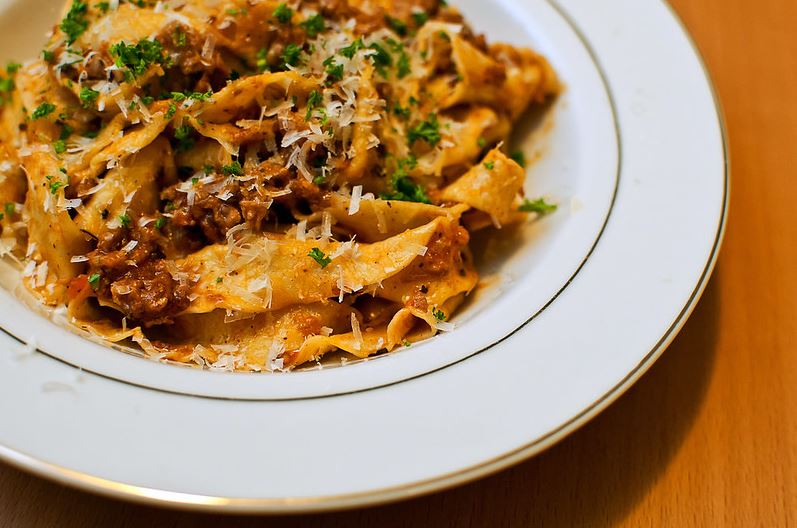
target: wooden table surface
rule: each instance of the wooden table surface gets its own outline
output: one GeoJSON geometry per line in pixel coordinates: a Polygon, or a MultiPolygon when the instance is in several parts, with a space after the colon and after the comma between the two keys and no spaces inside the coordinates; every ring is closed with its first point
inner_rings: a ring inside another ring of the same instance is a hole
{"type": "Polygon", "coordinates": [[[793,0],[672,0],[705,56],[723,102],[729,128],[733,173],[733,196],[729,228],[717,272],[689,324],[660,361],[630,392],[593,422],[551,450],[507,472],[455,490],[409,502],[368,510],[301,518],[273,519],[211,517],[129,505],[62,488],[0,464],[0,527],[54,527],[323,526],[625,526],[797,526],[797,226],[797,31],[797,3],[793,0]]]}

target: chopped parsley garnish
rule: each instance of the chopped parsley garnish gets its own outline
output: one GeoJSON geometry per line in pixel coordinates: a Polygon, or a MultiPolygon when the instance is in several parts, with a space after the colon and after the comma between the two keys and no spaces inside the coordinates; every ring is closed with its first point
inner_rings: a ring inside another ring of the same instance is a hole
{"type": "Polygon", "coordinates": [[[56,106],[48,102],[44,102],[35,109],[32,115],[32,119],[34,120],[43,118],[51,114],[56,110],[56,106]]]}
{"type": "Polygon", "coordinates": [[[331,84],[338,81],[342,80],[344,73],[344,65],[336,63],[334,55],[325,60],[323,63],[327,77],[327,84],[331,84]]]}
{"type": "Polygon", "coordinates": [[[56,180],[54,181],[50,181],[49,186],[50,193],[53,195],[57,194],[59,190],[66,186],[66,183],[61,181],[56,180]]]}
{"type": "Polygon", "coordinates": [[[92,106],[98,98],[101,92],[99,92],[87,87],[85,87],[80,90],[79,97],[84,108],[88,108],[92,106]]]}
{"type": "Polygon", "coordinates": [[[67,35],[67,45],[71,45],[85,32],[88,27],[88,21],[86,18],[88,8],[88,4],[80,0],[74,0],[72,5],[66,16],[62,21],[59,27],[63,33],[67,35]]]}
{"type": "Polygon", "coordinates": [[[64,141],[70,137],[74,131],[72,127],[67,124],[63,124],[61,133],[59,139],[64,141]]]}
{"type": "Polygon", "coordinates": [[[326,268],[332,261],[332,259],[328,257],[318,248],[314,248],[309,252],[308,256],[314,259],[322,268],[326,268]]]}
{"type": "Polygon", "coordinates": [[[519,210],[523,212],[532,213],[536,213],[542,215],[546,215],[555,212],[558,207],[556,204],[548,204],[543,197],[538,199],[533,201],[525,199],[519,210]]]}
{"type": "Polygon", "coordinates": [[[409,56],[406,52],[402,51],[397,62],[397,74],[400,80],[402,79],[411,73],[411,69],[409,60],[409,56]]]}
{"type": "Polygon", "coordinates": [[[416,141],[423,140],[431,146],[435,146],[441,141],[440,126],[436,114],[432,113],[428,118],[410,129],[408,133],[408,142],[411,147],[416,141]]]}
{"type": "Polygon", "coordinates": [[[290,22],[292,18],[293,14],[293,10],[284,3],[280,3],[276,8],[273,13],[273,17],[277,19],[281,24],[286,24],[290,22]]]}
{"type": "Polygon", "coordinates": [[[403,107],[398,103],[394,104],[393,112],[394,114],[406,120],[411,117],[411,109],[408,107],[403,107]]]}
{"type": "Polygon", "coordinates": [[[409,176],[409,172],[417,166],[417,159],[413,156],[398,161],[396,168],[391,178],[390,188],[391,192],[381,193],[380,198],[384,200],[388,200],[414,202],[432,204],[424,188],[420,185],[414,182],[409,176]]]}
{"type": "Polygon", "coordinates": [[[55,56],[53,51],[47,50],[43,50],[42,53],[42,57],[45,62],[50,63],[54,62],[55,56]]]}
{"type": "Polygon", "coordinates": [[[368,48],[375,51],[377,53],[370,55],[378,73],[384,77],[386,77],[386,68],[393,66],[393,58],[382,46],[376,43],[372,43],[368,48]]]}
{"type": "Polygon", "coordinates": [[[155,221],[154,225],[156,229],[160,230],[166,225],[167,221],[168,220],[164,217],[160,217],[155,221]]]}
{"type": "Polygon", "coordinates": [[[403,44],[393,39],[388,39],[385,41],[389,44],[393,51],[399,55],[398,59],[396,63],[397,69],[397,74],[400,80],[402,79],[411,73],[410,58],[403,44]]]}
{"type": "Polygon", "coordinates": [[[102,1],[95,4],[95,7],[103,13],[107,13],[109,10],[110,6],[109,2],[102,1]]]}
{"type": "Polygon", "coordinates": [[[99,286],[99,283],[101,276],[99,273],[94,273],[88,277],[88,284],[95,290],[97,290],[99,286]]]}
{"type": "Polygon", "coordinates": [[[5,102],[11,100],[11,94],[15,88],[15,83],[13,78],[4,78],[0,77],[0,92],[5,94],[9,94],[8,99],[0,97],[0,105],[5,104],[5,102]]]}
{"type": "Polygon", "coordinates": [[[125,214],[118,216],[118,219],[122,227],[127,228],[131,225],[131,219],[129,215],[125,214]]]}
{"type": "Polygon", "coordinates": [[[364,42],[361,37],[351,43],[350,45],[340,49],[339,53],[345,57],[351,59],[355,56],[357,52],[365,48],[364,42]]]}
{"type": "Polygon", "coordinates": [[[403,37],[407,35],[408,31],[408,28],[406,23],[398,19],[386,15],[385,20],[388,25],[394,32],[403,37]]]}
{"type": "Polygon", "coordinates": [[[285,48],[282,55],[282,60],[285,65],[296,66],[300,64],[301,60],[302,47],[293,43],[289,43],[285,48]]]}
{"type": "Polygon", "coordinates": [[[131,46],[122,41],[110,47],[110,53],[115,60],[115,64],[121,68],[126,68],[129,75],[134,78],[143,74],[154,64],[159,64],[164,62],[163,49],[162,44],[156,39],[148,40],[144,39],[133,46],[131,46]]]}
{"type": "Polygon", "coordinates": [[[437,308],[433,308],[432,311],[432,315],[439,321],[445,321],[447,317],[445,313],[437,308]]]}
{"type": "Polygon", "coordinates": [[[477,144],[480,148],[484,148],[486,145],[486,139],[482,137],[481,137],[477,140],[477,144]]]}
{"type": "Polygon", "coordinates": [[[183,29],[179,27],[172,33],[172,39],[175,45],[180,48],[185,47],[188,43],[187,35],[185,31],[181,30],[183,29]]]}
{"type": "Polygon", "coordinates": [[[266,48],[261,48],[256,55],[256,67],[259,72],[263,72],[268,71],[269,67],[267,59],[268,49],[266,48]]]}
{"type": "Polygon", "coordinates": [[[223,166],[222,170],[225,175],[230,176],[244,176],[244,170],[239,161],[234,161],[229,165],[223,166]]]}
{"type": "Polygon", "coordinates": [[[9,202],[5,204],[4,209],[6,215],[10,216],[14,214],[16,208],[14,203],[10,202],[9,202]]]}
{"type": "Polygon", "coordinates": [[[185,125],[175,129],[174,136],[178,142],[177,149],[178,152],[185,152],[191,150],[195,145],[195,141],[193,137],[193,128],[189,125],[185,125]]]}
{"type": "Polygon", "coordinates": [[[177,105],[173,102],[171,103],[170,103],[166,114],[166,118],[169,119],[173,118],[177,111],[177,105]]]}
{"type": "Polygon", "coordinates": [[[307,111],[305,117],[306,122],[311,120],[316,109],[319,108],[323,100],[323,96],[318,90],[313,90],[309,95],[307,103],[307,111]]]}
{"type": "Polygon", "coordinates": [[[65,142],[62,138],[53,142],[53,147],[56,154],[62,154],[67,151],[67,147],[65,142]]]}
{"type": "Polygon", "coordinates": [[[412,13],[412,17],[416,25],[419,27],[423,26],[429,19],[429,15],[426,12],[421,11],[412,13]]]}
{"type": "Polygon", "coordinates": [[[489,162],[485,162],[484,165],[487,169],[491,171],[494,170],[495,166],[495,162],[491,161],[489,162]]]}
{"type": "Polygon", "coordinates": [[[520,165],[520,166],[525,168],[527,163],[525,155],[522,151],[515,151],[510,154],[510,158],[520,165]]]}
{"type": "Polygon", "coordinates": [[[213,90],[209,90],[206,92],[190,92],[186,93],[180,92],[171,92],[171,96],[174,101],[180,103],[190,99],[202,102],[205,102],[211,99],[213,95],[213,90]]]}
{"type": "Polygon", "coordinates": [[[322,15],[317,14],[310,17],[306,20],[300,24],[304,29],[306,33],[309,38],[315,38],[319,34],[323,32],[326,28],[324,19],[322,15]]]}
{"type": "Polygon", "coordinates": [[[18,70],[23,66],[19,63],[15,62],[9,62],[7,65],[6,69],[8,74],[12,75],[18,72],[18,70]]]}

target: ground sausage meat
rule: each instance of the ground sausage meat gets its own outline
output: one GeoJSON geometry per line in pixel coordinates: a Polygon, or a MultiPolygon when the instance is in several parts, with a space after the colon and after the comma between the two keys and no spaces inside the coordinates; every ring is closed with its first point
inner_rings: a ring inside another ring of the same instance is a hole
{"type": "Polygon", "coordinates": [[[155,260],[133,269],[112,284],[110,290],[114,303],[118,305],[127,316],[138,321],[144,321],[146,326],[168,323],[172,322],[173,318],[189,306],[190,285],[187,279],[182,280],[175,279],[169,271],[166,262],[162,260],[155,260]]]}

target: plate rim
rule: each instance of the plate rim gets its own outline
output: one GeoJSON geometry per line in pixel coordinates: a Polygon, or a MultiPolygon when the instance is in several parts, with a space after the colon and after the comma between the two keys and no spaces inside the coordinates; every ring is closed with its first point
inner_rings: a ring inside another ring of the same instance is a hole
{"type": "MultiPolygon", "coordinates": [[[[103,496],[141,504],[204,512],[272,515],[328,512],[392,503],[446,490],[492,475],[526,460],[550,448],[585,425],[618,399],[655,364],[681,330],[699,302],[716,266],[726,231],[731,195],[731,170],[730,147],[725,114],[712,77],[701,51],[679,15],[667,0],[657,0],[667,10],[696,57],[711,95],[719,128],[724,166],[722,206],[714,240],[709,256],[695,288],[677,316],[655,345],[625,377],[576,415],[549,432],[499,456],[453,472],[414,482],[361,492],[313,497],[289,498],[239,498],[217,497],[169,491],[126,484],[94,476],[40,460],[21,451],[0,445],[0,460],[19,469],[73,488],[103,496]]],[[[593,47],[571,15],[557,0],[545,1],[570,23],[600,67],[593,47]]]]}

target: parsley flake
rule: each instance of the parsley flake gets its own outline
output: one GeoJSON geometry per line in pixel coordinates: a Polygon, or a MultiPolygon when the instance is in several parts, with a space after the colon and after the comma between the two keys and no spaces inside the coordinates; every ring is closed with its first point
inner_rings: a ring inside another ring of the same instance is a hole
{"type": "Polygon", "coordinates": [[[282,54],[282,58],[284,65],[297,66],[301,63],[301,59],[302,47],[293,43],[289,43],[285,48],[282,54]]]}
{"type": "Polygon", "coordinates": [[[406,23],[398,19],[386,15],[385,20],[388,25],[394,32],[403,37],[407,35],[408,31],[408,28],[406,23]]]}
{"type": "Polygon", "coordinates": [[[228,176],[244,176],[244,170],[239,161],[234,161],[229,165],[225,165],[222,169],[223,173],[228,176]]]}
{"type": "Polygon", "coordinates": [[[327,58],[322,64],[326,67],[325,71],[327,76],[327,84],[332,84],[335,82],[342,80],[344,73],[344,66],[336,62],[334,56],[327,58]]]}
{"type": "Polygon", "coordinates": [[[48,102],[44,102],[35,109],[32,115],[32,119],[37,120],[46,117],[52,113],[56,110],[56,106],[48,102]]]}
{"type": "Polygon", "coordinates": [[[351,59],[355,56],[357,52],[365,48],[364,42],[361,37],[351,43],[350,45],[340,49],[339,53],[345,57],[351,59]]]}
{"type": "Polygon", "coordinates": [[[61,181],[55,180],[57,181],[50,181],[49,186],[50,193],[53,195],[57,194],[59,190],[66,186],[66,183],[61,181]]]}
{"type": "Polygon", "coordinates": [[[326,268],[332,261],[332,259],[328,257],[318,248],[313,248],[308,254],[308,256],[314,259],[322,268],[326,268]]]}
{"type": "Polygon", "coordinates": [[[416,141],[423,140],[431,146],[435,146],[441,141],[440,126],[436,114],[432,113],[428,118],[410,129],[408,133],[408,142],[411,147],[416,141]]]}
{"type": "Polygon", "coordinates": [[[267,57],[268,52],[268,48],[261,48],[256,55],[256,67],[259,72],[266,72],[269,68],[267,57]]]}
{"type": "Polygon", "coordinates": [[[422,27],[429,19],[429,15],[423,11],[419,11],[412,13],[412,17],[417,27],[422,27]]]}
{"type": "Polygon", "coordinates": [[[309,95],[307,103],[307,109],[305,117],[306,122],[311,120],[316,109],[320,107],[323,100],[323,95],[319,91],[313,90],[309,95]]]}
{"type": "Polygon", "coordinates": [[[126,68],[128,76],[134,78],[143,74],[154,64],[161,64],[165,62],[163,54],[163,48],[161,43],[155,39],[149,40],[145,39],[132,46],[122,42],[112,45],[109,50],[111,55],[115,60],[115,64],[121,68],[126,68]]]}
{"type": "Polygon", "coordinates": [[[367,47],[376,52],[370,56],[370,57],[374,64],[377,72],[384,77],[387,77],[386,68],[392,67],[393,63],[393,59],[390,53],[387,52],[382,46],[377,43],[373,43],[367,47]]]}
{"type": "Polygon", "coordinates": [[[544,198],[539,198],[533,201],[525,199],[519,209],[521,212],[534,213],[541,215],[546,215],[555,212],[558,207],[556,204],[550,204],[546,202],[544,198]]]}
{"type": "Polygon", "coordinates": [[[515,151],[510,154],[510,158],[516,162],[520,166],[525,168],[527,163],[525,154],[521,151],[515,151]]]}
{"type": "Polygon", "coordinates": [[[398,161],[396,168],[391,178],[390,188],[392,192],[385,192],[380,195],[380,199],[387,200],[413,202],[431,204],[431,200],[423,187],[412,180],[409,176],[409,172],[417,166],[417,159],[413,156],[398,161]]]}
{"type": "Polygon", "coordinates": [[[8,93],[13,91],[15,87],[15,81],[11,78],[4,78],[0,77],[0,92],[8,93]]]}
{"type": "Polygon", "coordinates": [[[291,21],[293,14],[293,10],[288,7],[285,3],[280,3],[276,8],[273,13],[273,17],[277,19],[281,24],[287,24],[291,21]]]}
{"type": "Polygon", "coordinates": [[[94,273],[88,277],[88,283],[95,291],[98,289],[101,276],[99,273],[94,273]]]}
{"type": "Polygon", "coordinates": [[[92,106],[98,98],[100,94],[100,92],[87,87],[85,87],[80,90],[79,97],[84,108],[88,108],[92,106]]]}
{"type": "Polygon", "coordinates": [[[322,15],[317,14],[310,17],[299,25],[304,29],[306,33],[309,38],[315,38],[319,34],[323,32],[326,28],[325,21],[322,15]]]}
{"type": "Polygon", "coordinates": [[[179,152],[185,152],[191,150],[195,145],[195,141],[193,137],[193,128],[189,125],[185,125],[175,129],[174,134],[175,139],[178,141],[177,150],[179,152]]]}
{"type": "Polygon", "coordinates": [[[71,45],[85,32],[88,27],[88,21],[86,18],[88,8],[88,4],[80,0],[75,0],[72,5],[66,16],[62,21],[59,27],[63,33],[67,35],[67,45],[71,45]]]}

